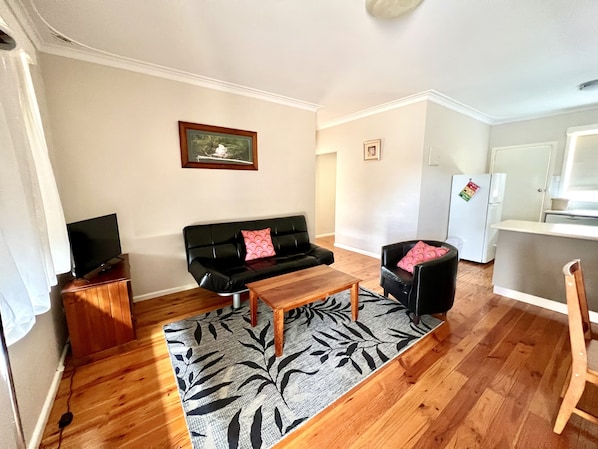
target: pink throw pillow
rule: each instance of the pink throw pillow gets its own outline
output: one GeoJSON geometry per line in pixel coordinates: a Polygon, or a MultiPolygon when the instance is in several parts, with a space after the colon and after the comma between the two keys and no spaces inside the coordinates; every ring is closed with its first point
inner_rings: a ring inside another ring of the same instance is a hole
{"type": "Polygon", "coordinates": [[[246,249],[246,255],[245,260],[247,261],[266,257],[275,256],[275,252],[271,238],[270,227],[262,230],[249,231],[243,230],[241,231],[243,236],[246,249]]]}
{"type": "Polygon", "coordinates": [[[397,266],[402,269],[411,273],[414,271],[414,266],[420,263],[441,257],[447,253],[449,249],[442,247],[437,247],[429,245],[419,240],[414,247],[398,262],[397,266]]]}

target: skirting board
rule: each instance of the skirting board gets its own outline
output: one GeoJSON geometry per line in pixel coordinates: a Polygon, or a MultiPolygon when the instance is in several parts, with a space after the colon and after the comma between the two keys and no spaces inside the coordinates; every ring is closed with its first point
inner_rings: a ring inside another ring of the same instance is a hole
{"type": "Polygon", "coordinates": [[[316,238],[321,238],[325,237],[334,236],[335,234],[333,231],[332,233],[328,233],[320,234],[316,235],[316,238]]]}
{"type": "Polygon", "coordinates": [[[69,346],[69,342],[67,341],[63,349],[58,365],[48,392],[30,440],[28,447],[28,449],[36,449],[40,446],[45,428],[47,424],[55,399],[65,367],[65,360],[69,346]]]}
{"type": "MultiPolygon", "coordinates": [[[[499,295],[503,296],[523,302],[567,315],[567,305],[559,302],[512,290],[497,286],[494,285],[493,292],[499,295]]],[[[591,322],[598,323],[598,313],[593,311],[589,312],[591,322]]]]}
{"type": "Polygon", "coordinates": [[[180,286],[158,291],[152,292],[146,294],[134,296],[133,301],[134,303],[143,301],[170,294],[176,293],[196,288],[198,288],[198,284],[190,284],[186,285],[180,286]]]}
{"type": "Polygon", "coordinates": [[[345,245],[337,243],[334,243],[334,246],[343,249],[354,252],[371,257],[378,259],[380,259],[382,255],[378,254],[372,253],[362,250],[345,245]]]}

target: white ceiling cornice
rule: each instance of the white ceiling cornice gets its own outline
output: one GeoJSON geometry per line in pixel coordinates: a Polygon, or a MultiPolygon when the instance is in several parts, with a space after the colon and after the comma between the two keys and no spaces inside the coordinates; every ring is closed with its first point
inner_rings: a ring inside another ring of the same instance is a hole
{"type": "MultiPolygon", "coordinates": [[[[39,52],[85,61],[144,74],[243,96],[262,100],[287,106],[315,112],[322,107],[321,105],[231,83],[189,73],[116,55],[93,48],[68,38],[71,47],[44,42],[26,8],[19,2],[9,0],[11,9],[30,39],[39,52]]],[[[39,18],[50,30],[58,35],[62,36],[60,32],[52,27],[38,14],[39,18]]]]}
{"type": "Polygon", "coordinates": [[[566,114],[574,113],[597,110],[598,108],[598,103],[595,103],[584,106],[580,106],[569,108],[559,109],[542,113],[524,116],[511,117],[507,118],[496,118],[492,120],[492,125],[500,125],[531,120],[543,118],[556,116],[566,114]]]}
{"type": "Polygon", "coordinates": [[[322,107],[320,105],[280,95],[223,81],[197,75],[149,63],[83,48],[66,48],[62,46],[44,43],[39,50],[41,52],[89,62],[144,74],[216,90],[258,99],[314,112],[322,107]]]}
{"type": "Polygon", "coordinates": [[[32,19],[21,2],[12,0],[7,0],[7,4],[9,8],[28,38],[38,51],[40,49],[42,41],[41,37],[36,28],[32,19]]]}
{"type": "MultiPolygon", "coordinates": [[[[48,23],[38,12],[34,1],[30,1],[31,10],[24,5],[25,0],[5,0],[10,10],[37,51],[112,67],[166,79],[270,102],[314,112],[325,107],[314,103],[273,93],[170,68],[160,65],[141,61],[97,49],[71,39],[48,23]]],[[[435,90],[428,90],[346,115],[318,125],[316,129],[325,129],[422,101],[430,101],[489,125],[499,125],[570,113],[598,109],[598,103],[531,114],[521,111],[522,115],[502,116],[494,116],[483,113],[435,90]]]]}
{"type": "Polygon", "coordinates": [[[598,109],[598,104],[590,104],[590,105],[556,110],[538,114],[512,117],[492,117],[453,99],[434,90],[429,90],[357,112],[323,124],[318,127],[318,130],[330,128],[356,120],[419,102],[424,101],[430,101],[489,125],[494,126],[537,119],[565,114],[595,110],[598,109]]]}
{"type": "Polygon", "coordinates": [[[492,124],[493,122],[488,116],[484,114],[434,90],[427,91],[412,95],[393,101],[357,112],[323,124],[318,128],[319,130],[329,128],[384,112],[403,107],[416,103],[424,101],[431,101],[487,124],[492,124]]]}

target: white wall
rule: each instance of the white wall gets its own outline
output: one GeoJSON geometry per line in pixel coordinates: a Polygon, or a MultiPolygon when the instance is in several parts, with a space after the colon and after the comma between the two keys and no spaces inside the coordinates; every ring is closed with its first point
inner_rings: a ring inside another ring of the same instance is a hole
{"type": "MultiPolygon", "coordinates": [[[[598,124],[598,108],[591,110],[567,113],[536,119],[493,126],[490,133],[490,150],[495,147],[529,144],[557,141],[554,164],[550,176],[561,176],[565,151],[567,128],[579,126],[598,124]]],[[[574,202],[570,207],[576,209],[594,209],[598,208],[598,203],[582,202],[574,202]]],[[[550,201],[547,195],[546,202],[550,201]]]]}
{"type": "Polygon", "coordinates": [[[381,246],[394,242],[419,238],[445,240],[447,234],[451,179],[453,174],[468,172],[482,173],[487,170],[489,126],[483,123],[430,101],[424,101],[357,120],[318,132],[318,153],[337,151],[337,188],[336,245],[379,256],[381,246]],[[382,138],[381,161],[363,161],[362,145],[364,140],[382,138]],[[430,147],[439,155],[439,166],[428,166],[430,147]]]}
{"type": "Polygon", "coordinates": [[[337,188],[335,244],[379,256],[381,246],[388,243],[413,238],[417,233],[421,186],[424,134],[427,103],[421,102],[318,131],[317,153],[337,152],[337,188]],[[363,161],[363,141],[382,139],[381,160],[363,161]]]}
{"type": "MultiPolygon", "coordinates": [[[[51,409],[54,397],[54,391],[57,386],[52,382],[59,382],[61,374],[58,372],[62,351],[65,345],[67,336],[66,326],[59,287],[52,288],[50,311],[36,317],[36,323],[28,334],[9,348],[10,361],[13,372],[21,418],[27,442],[30,443],[34,432],[38,432],[36,439],[41,438],[49,409],[44,409],[44,403],[48,398],[51,402],[47,404],[51,409]]],[[[8,409],[3,409],[1,415],[3,419],[8,416],[8,409]]],[[[2,426],[2,435],[4,435],[4,426],[2,426]]],[[[4,446],[0,440],[0,448],[4,446]]]]}
{"type": "Polygon", "coordinates": [[[553,141],[557,142],[556,158],[554,166],[554,175],[561,175],[566,139],[566,130],[570,127],[580,126],[594,124],[598,124],[598,108],[592,110],[556,115],[542,118],[492,126],[490,133],[490,148],[497,147],[528,144],[553,141]]]}
{"type": "Polygon", "coordinates": [[[429,102],[426,119],[422,169],[421,202],[419,212],[417,238],[426,239],[445,240],[447,235],[452,175],[466,173],[483,173],[488,171],[487,153],[490,126],[474,119],[433,102],[429,102]],[[439,165],[435,166],[428,165],[431,148],[438,156],[439,165]]]}
{"type": "Polygon", "coordinates": [[[306,214],[311,237],[315,236],[315,113],[286,106],[123,70],[51,55],[42,55],[42,64],[56,153],[57,177],[67,222],[117,212],[123,250],[130,254],[133,292],[136,297],[145,297],[197,284],[187,272],[182,233],[183,227],[190,224],[298,214],[306,214]],[[199,169],[181,168],[178,120],[258,132],[258,171],[199,169]]]}
{"type": "MultiPolygon", "coordinates": [[[[36,448],[46,423],[47,414],[51,410],[43,408],[47,399],[54,400],[55,383],[60,379],[58,372],[61,356],[66,340],[66,328],[59,288],[53,288],[51,296],[51,310],[36,317],[36,323],[28,334],[9,348],[9,356],[20,414],[27,445],[34,444],[36,448]]],[[[11,449],[15,447],[14,426],[13,417],[10,405],[8,383],[0,376],[0,449],[11,449]]],[[[53,402],[48,402],[50,408],[53,402]]]]}

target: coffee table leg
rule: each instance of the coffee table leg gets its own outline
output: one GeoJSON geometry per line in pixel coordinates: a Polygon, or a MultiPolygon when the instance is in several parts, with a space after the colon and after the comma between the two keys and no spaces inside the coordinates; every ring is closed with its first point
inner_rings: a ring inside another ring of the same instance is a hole
{"type": "Polygon", "coordinates": [[[250,312],[251,324],[254,328],[257,323],[257,302],[258,298],[256,293],[254,291],[250,290],[249,294],[250,306],[250,312]]]}
{"type": "Polygon", "coordinates": [[[274,332],[275,354],[277,357],[281,356],[283,351],[284,335],[284,309],[277,309],[273,311],[274,317],[274,332]]]}
{"type": "Polygon", "coordinates": [[[351,296],[352,318],[355,322],[358,318],[358,302],[359,288],[359,284],[358,282],[354,284],[353,284],[351,288],[351,296]]]}

